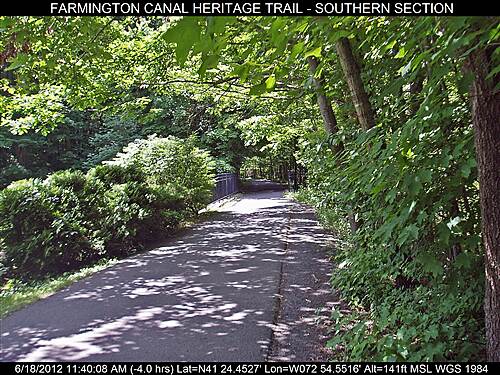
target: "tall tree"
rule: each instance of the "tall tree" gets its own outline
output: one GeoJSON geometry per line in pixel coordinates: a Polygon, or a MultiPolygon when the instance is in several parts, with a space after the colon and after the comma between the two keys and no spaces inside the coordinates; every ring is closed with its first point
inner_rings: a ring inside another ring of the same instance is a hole
{"type": "Polygon", "coordinates": [[[308,56],[307,60],[309,68],[316,91],[317,100],[321,115],[322,115],[326,132],[329,134],[335,134],[338,129],[336,117],[332,107],[331,102],[326,95],[325,91],[325,87],[324,78],[321,76],[317,77],[317,71],[319,64],[318,59],[314,56],[308,56]]]}
{"type": "Polygon", "coordinates": [[[470,93],[475,139],[475,146],[478,169],[482,235],[485,254],[485,274],[486,278],[484,308],[485,312],[487,348],[488,361],[500,361],[500,200],[498,196],[500,189],[500,91],[496,88],[500,81],[498,73],[489,77],[493,64],[493,48],[482,48],[475,51],[469,56],[466,62],[466,69],[473,74],[475,78],[472,84],[470,93]]]}
{"type": "Polygon", "coordinates": [[[371,128],[375,125],[375,120],[373,111],[361,77],[361,71],[353,53],[350,41],[345,37],[341,37],[336,43],[335,47],[352,97],[359,123],[364,130],[367,130],[371,128]]]}

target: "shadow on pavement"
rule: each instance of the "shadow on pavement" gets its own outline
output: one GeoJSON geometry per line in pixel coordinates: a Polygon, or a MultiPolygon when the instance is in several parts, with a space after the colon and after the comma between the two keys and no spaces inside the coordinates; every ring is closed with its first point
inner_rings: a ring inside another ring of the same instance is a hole
{"type": "MultiPolygon", "coordinates": [[[[324,239],[307,225],[299,229],[301,220],[310,220],[299,205],[283,198],[281,192],[265,191],[246,195],[209,221],[197,225],[151,251],[125,259],[113,266],[90,277],[75,283],[68,288],[12,314],[1,321],[0,358],[4,361],[261,361],[271,355],[272,341],[303,334],[305,313],[309,318],[308,304],[303,300],[312,292],[299,281],[310,282],[310,267],[327,276],[329,271],[324,252],[316,256],[306,255],[310,264],[304,266],[304,256],[298,256],[302,248],[321,249],[324,239]],[[285,329],[280,331],[274,323],[279,291],[296,294],[297,301],[282,313],[296,309],[303,312],[296,316],[290,315],[285,329]],[[290,281],[291,272],[299,275],[297,283],[290,281]],[[298,227],[292,233],[287,229],[291,224],[298,227]],[[290,210],[295,211],[290,221],[290,210]]],[[[283,350],[283,346],[276,349],[276,358],[301,358],[296,352],[283,350]]]]}

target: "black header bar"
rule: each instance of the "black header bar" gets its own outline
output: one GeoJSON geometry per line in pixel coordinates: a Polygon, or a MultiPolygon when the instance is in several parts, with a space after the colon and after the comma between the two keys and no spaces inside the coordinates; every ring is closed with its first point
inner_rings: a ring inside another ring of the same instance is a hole
{"type": "Polygon", "coordinates": [[[340,1],[336,0],[326,1],[254,1],[250,0],[236,1],[149,1],[145,0],[125,1],[59,1],[40,0],[27,4],[23,2],[9,2],[9,6],[3,6],[2,14],[7,15],[70,16],[219,16],[350,16],[461,16],[469,15],[482,16],[490,16],[497,12],[493,2],[477,0],[472,3],[455,0],[445,0],[441,1],[431,0],[416,1],[412,0],[402,1],[393,0],[377,1],[340,1]]]}

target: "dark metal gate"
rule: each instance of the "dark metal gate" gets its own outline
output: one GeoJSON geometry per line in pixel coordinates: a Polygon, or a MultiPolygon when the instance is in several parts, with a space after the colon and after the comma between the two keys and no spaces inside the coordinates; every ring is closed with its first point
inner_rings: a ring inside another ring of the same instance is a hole
{"type": "Polygon", "coordinates": [[[216,175],[215,180],[215,187],[212,202],[232,194],[239,191],[239,187],[238,180],[236,173],[224,173],[216,175]]]}

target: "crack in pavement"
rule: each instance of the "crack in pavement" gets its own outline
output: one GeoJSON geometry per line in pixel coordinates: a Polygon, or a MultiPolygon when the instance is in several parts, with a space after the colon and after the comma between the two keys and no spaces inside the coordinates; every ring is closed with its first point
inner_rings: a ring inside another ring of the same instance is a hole
{"type": "MultiPolygon", "coordinates": [[[[276,332],[281,316],[283,297],[283,272],[285,260],[280,261],[280,267],[278,285],[278,290],[276,295],[275,308],[272,325],[270,341],[268,350],[266,356],[266,361],[269,361],[273,348],[275,345],[275,338],[276,332]]],[[[284,228],[283,243],[283,247],[285,258],[288,251],[288,239],[290,230],[290,226],[291,216],[289,211],[286,218],[287,222],[284,228]]]]}
{"type": "Polygon", "coordinates": [[[326,348],[326,342],[329,338],[328,326],[332,308],[340,304],[338,296],[331,288],[329,281],[333,266],[330,257],[337,241],[333,235],[321,227],[316,218],[313,210],[306,205],[295,203],[289,210],[289,221],[286,239],[286,252],[283,262],[280,283],[280,300],[278,318],[273,328],[273,337],[271,354],[267,359],[271,361],[328,361],[333,354],[331,350],[326,348]]]}

